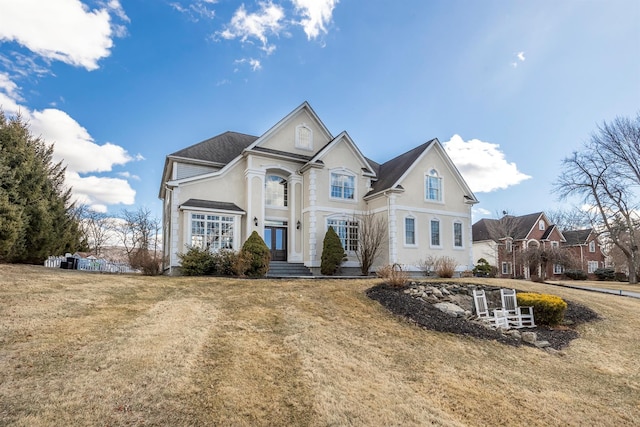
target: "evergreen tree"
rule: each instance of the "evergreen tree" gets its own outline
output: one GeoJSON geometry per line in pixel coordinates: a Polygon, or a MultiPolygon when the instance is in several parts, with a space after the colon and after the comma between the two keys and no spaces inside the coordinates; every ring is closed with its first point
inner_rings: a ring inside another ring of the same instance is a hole
{"type": "Polygon", "coordinates": [[[21,117],[8,118],[0,110],[0,261],[24,263],[40,263],[49,255],[80,250],[81,234],[76,220],[72,213],[71,194],[70,189],[64,189],[64,179],[65,169],[61,163],[53,164],[53,146],[49,146],[40,138],[32,137],[27,124],[21,117]]]}
{"type": "Polygon", "coordinates": [[[339,237],[333,228],[334,227],[329,227],[323,241],[323,249],[321,257],[321,274],[326,275],[334,275],[344,260],[346,260],[346,254],[339,237]]]}
{"type": "Polygon", "coordinates": [[[270,256],[270,252],[264,241],[256,231],[253,231],[249,237],[245,242],[241,250],[240,255],[246,262],[246,268],[244,273],[250,277],[260,277],[266,275],[269,269],[270,256]]]}

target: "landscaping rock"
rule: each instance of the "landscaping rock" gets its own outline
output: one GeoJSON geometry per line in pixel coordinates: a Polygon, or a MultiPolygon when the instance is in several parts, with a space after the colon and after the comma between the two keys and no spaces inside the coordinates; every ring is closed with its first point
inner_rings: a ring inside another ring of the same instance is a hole
{"type": "Polygon", "coordinates": [[[550,347],[551,345],[549,342],[549,341],[544,340],[546,341],[536,341],[532,344],[538,348],[543,348],[550,347]]]}
{"type": "Polygon", "coordinates": [[[458,306],[452,303],[447,302],[438,303],[433,305],[441,311],[446,313],[454,317],[463,317],[465,314],[465,310],[458,306]]]}
{"type": "Polygon", "coordinates": [[[534,344],[537,340],[537,333],[535,332],[522,332],[521,336],[523,341],[530,344],[534,344]]]}

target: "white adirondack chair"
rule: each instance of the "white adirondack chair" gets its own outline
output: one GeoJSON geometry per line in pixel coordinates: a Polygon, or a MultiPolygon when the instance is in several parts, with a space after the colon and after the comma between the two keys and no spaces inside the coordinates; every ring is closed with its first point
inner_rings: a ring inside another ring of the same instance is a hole
{"type": "Polygon", "coordinates": [[[517,328],[529,327],[530,328],[536,327],[534,319],[533,307],[527,306],[518,306],[517,301],[516,293],[515,289],[501,289],[502,311],[510,326],[517,328]]]}
{"type": "Polygon", "coordinates": [[[509,329],[509,323],[507,317],[505,317],[503,310],[494,310],[492,313],[488,308],[486,296],[484,290],[473,289],[473,296],[477,318],[497,328],[500,327],[505,329],[509,329]]]}

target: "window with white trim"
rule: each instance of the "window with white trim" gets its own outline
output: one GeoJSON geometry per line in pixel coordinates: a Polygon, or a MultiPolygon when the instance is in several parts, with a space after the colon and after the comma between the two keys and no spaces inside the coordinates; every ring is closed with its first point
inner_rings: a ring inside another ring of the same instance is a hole
{"type": "Polygon", "coordinates": [[[425,199],[433,201],[442,201],[442,179],[436,170],[433,168],[425,178],[425,199]]]}
{"type": "Polygon", "coordinates": [[[554,274],[560,274],[564,273],[564,266],[560,264],[554,264],[554,271],[553,269],[554,274]]]}
{"type": "Polygon", "coordinates": [[[559,242],[557,241],[552,241],[551,243],[551,247],[554,248],[558,248],[559,246],[559,242]]]}
{"type": "Polygon", "coordinates": [[[283,207],[287,207],[288,203],[288,191],[286,179],[276,175],[267,175],[265,181],[265,204],[268,206],[283,207]]]}
{"type": "Polygon", "coordinates": [[[513,250],[513,245],[511,240],[509,239],[505,241],[505,248],[507,253],[511,253],[513,250]]]}
{"type": "Polygon", "coordinates": [[[437,247],[441,246],[440,233],[440,221],[436,219],[430,221],[430,228],[431,236],[430,243],[431,241],[431,246],[435,246],[437,247]]]}
{"type": "Polygon", "coordinates": [[[309,150],[309,151],[313,150],[313,130],[304,124],[296,126],[295,143],[295,147],[300,149],[309,150]]]}
{"type": "Polygon", "coordinates": [[[454,241],[454,247],[457,248],[462,248],[463,246],[463,240],[462,223],[460,222],[455,222],[453,223],[454,241]]]}
{"type": "Polygon", "coordinates": [[[545,231],[546,226],[544,220],[540,220],[539,223],[539,230],[543,231],[544,229],[545,231]]]}
{"type": "Polygon", "coordinates": [[[510,262],[502,262],[502,274],[505,275],[510,275],[512,271],[512,263],[510,262]]]}
{"type": "Polygon", "coordinates": [[[415,245],[416,243],[415,232],[415,218],[411,217],[406,217],[405,220],[405,245],[415,245]]]}
{"type": "Polygon", "coordinates": [[[327,228],[332,227],[340,239],[340,240],[345,251],[356,251],[358,248],[358,223],[357,221],[342,219],[327,219],[327,228]]]}
{"type": "Polygon", "coordinates": [[[594,273],[599,267],[599,262],[597,261],[588,261],[588,273],[594,273]]]}
{"type": "Polygon", "coordinates": [[[589,252],[594,253],[596,252],[596,242],[593,240],[589,242],[589,252]]]}
{"type": "Polygon", "coordinates": [[[331,181],[330,192],[331,198],[343,199],[348,200],[354,200],[355,194],[355,177],[349,174],[336,172],[331,172],[331,181]]]}
{"type": "Polygon", "coordinates": [[[190,242],[191,246],[214,251],[224,248],[229,249],[233,249],[234,229],[234,217],[229,216],[202,214],[191,213],[190,242]]]}

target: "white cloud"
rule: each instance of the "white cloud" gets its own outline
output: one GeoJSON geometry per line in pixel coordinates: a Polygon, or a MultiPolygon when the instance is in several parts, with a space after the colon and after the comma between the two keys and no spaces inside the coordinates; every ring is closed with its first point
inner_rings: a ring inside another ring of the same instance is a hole
{"type": "Polygon", "coordinates": [[[520,52],[516,55],[518,59],[522,62],[526,61],[525,60],[524,52],[522,52],[524,51],[520,52]]]}
{"type": "Polygon", "coordinates": [[[325,25],[331,22],[333,10],[339,1],[340,0],[292,0],[297,13],[303,16],[299,23],[303,28],[309,40],[317,38],[321,32],[326,34],[327,32],[325,25]]]}
{"type": "Polygon", "coordinates": [[[184,14],[188,16],[190,20],[194,22],[198,22],[200,18],[211,19],[215,18],[215,11],[210,9],[208,5],[217,3],[217,0],[198,0],[191,2],[188,6],[184,6],[181,2],[174,2],[169,4],[175,10],[184,14]]]}
{"type": "Polygon", "coordinates": [[[89,176],[82,177],[76,172],[67,170],[65,179],[65,183],[73,188],[72,192],[75,200],[79,202],[92,206],[120,204],[130,205],[134,204],[136,192],[125,179],[107,177],[89,176]]]}
{"type": "Polygon", "coordinates": [[[114,165],[123,165],[134,159],[123,148],[115,144],[107,143],[100,145],[96,144],[86,129],[79,124],[65,112],[58,109],[46,109],[41,111],[34,111],[31,116],[31,130],[36,135],[41,135],[46,142],[54,144],[54,161],[63,161],[70,170],[81,173],[96,172],[106,172],[111,171],[114,165]]]}
{"type": "Polygon", "coordinates": [[[517,68],[518,66],[518,61],[520,62],[524,62],[526,58],[525,59],[524,51],[521,51],[516,54],[516,56],[517,60],[510,63],[513,68],[517,68]]]}
{"type": "MultiPolygon", "coordinates": [[[[54,143],[53,158],[55,162],[62,160],[66,167],[65,184],[72,187],[72,200],[89,205],[93,210],[106,211],[106,205],[119,204],[130,205],[134,203],[136,192],[125,179],[93,175],[83,176],[80,174],[108,172],[116,165],[123,165],[131,161],[145,159],[139,154],[133,157],[122,147],[109,143],[101,145],[96,143],[87,130],[65,112],[58,109],[47,109],[40,111],[30,111],[27,107],[20,105],[19,87],[13,82],[7,74],[0,73],[0,106],[8,115],[14,115],[20,112],[30,125],[30,131],[35,137],[40,136],[48,144],[54,143]]],[[[132,179],[140,179],[136,176],[124,171],[121,176],[132,179]]]]}
{"type": "Polygon", "coordinates": [[[473,208],[472,211],[475,214],[482,216],[490,215],[492,213],[488,210],[483,208],[473,208]]]}
{"type": "Polygon", "coordinates": [[[445,149],[471,188],[475,192],[490,192],[516,185],[532,177],[519,171],[515,163],[507,161],[503,152],[499,150],[499,145],[474,139],[465,142],[457,133],[449,141],[442,143],[445,149]]]}
{"type": "Polygon", "coordinates": [[[275,49],[275,45],[269,43],[267,36],[273,35],[279,36],[284,27],[283,21],[284,17],[284,9],[279,5],[274,4],[270,1],[268,2],[259,2],[259,11],[255,13],[247,13],[244,4],[239,7],[234,14],[230,22],[223,31],[217,34],[224,39],[234,39],[238,38],[242,42],[251,42],[251,39],[257,39],[261,44],[261,49],[270,55],[275,49]]]}
{"type": "Polygon", "coordinates": [[[253,58],[244,58],[234,61],[235,64],[247,64],[251,67],[252,71],[256,71],[261,69],[261,61],[253,58]]]}
{"type": "Polygon", "coordinates": [[[14,41],[46,59],[61,61],[71,65],[83,67],[89,70],[97,69],[99,60],[108,56],[113,45],[112,37],[123,36],[127,28],[112,21],[114,16],[125,22],[130,22],[118,0],[110,0],[103,8],[91,10],[79,0],[0,0],[0,41],[14,41]]]}

